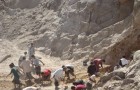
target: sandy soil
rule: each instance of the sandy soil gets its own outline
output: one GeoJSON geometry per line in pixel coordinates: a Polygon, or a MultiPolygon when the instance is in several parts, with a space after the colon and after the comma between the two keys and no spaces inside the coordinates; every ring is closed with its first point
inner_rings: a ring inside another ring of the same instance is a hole
{"type": "MultiPolygon", "coordinates": [[[[1,56],[9,54],[12,56],[0,63],[0,90],[19,90],[17,89],[13,89],[14,86],[13,85],[11,81],[12,81],[12,80],[11,76],[7,77],[6,76],[10,71],[9,65],[12,61],[16,66],[18,61],[18,60],[20,56],[25,51],[20,50],[15,46],[17,45],[13,45],[13,43],[6,41],[2,42],[2,43],[0,47],[2,48],[0,52],[1,56]],[[11,47],[13,48],[8,48],[11,47]],[[6,53],[7,52],[9,53],[6,53]]],[[[59,68],[63,65],[68,64],[72,64],[76,68],[75,72],[76,70],[77,79],[83,78],[83,79],[88,76],[87,75],[85,71],[86,71],[86,67],[84,67],[82,66],[82,62],[80,60],[76,61],[68,60],[63,61],[59,58],[47,56],[44,54],[40,52],[36,51],[36,56],[40,57],[41,59],[45,64],[44,67],[42,64],[42,70],[46,69],[47,68],[52,69],[50,70],[54,71],[59,68]]],[[[44,86],[40,88],[43,88],[43,90],[54,90],[54,86],[53,84],[49,85],[45,84],[47,85],[44,86]]],[[[41,84],[34,81],[33,82],[31,85],[39,86],[41,84]]],[[[60,85],[61,90],[63,90],[62,88],[66,87],[65,86],[63,83],[62,85],[60,85]]],[[[26,81],[23,80],[22,81],[23,84],[29,84],[24,82],[26,81]]],[[[66,84],[69,86],[70,86],[70,84],[66,84]]],[[[34,76],[35,78],[38,76],[34,76]]],[[[24,87],[26,86],[22,86],[22,88],[24,87]]]]}

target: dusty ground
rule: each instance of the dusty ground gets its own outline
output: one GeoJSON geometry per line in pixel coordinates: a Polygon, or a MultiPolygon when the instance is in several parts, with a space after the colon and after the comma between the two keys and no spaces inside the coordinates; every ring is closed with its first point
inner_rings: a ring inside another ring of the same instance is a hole
{"type": "MultiPolygon", "coordinates": [[[[14,87],[13,85],[11,81],[12,81],[12,80],[11,76],[7,77],[6,76],[10,71],[9,65],[11,62],[15,63],[16,66],[18,61],[18,60],[20,56],[25,51],[20,50],[13,44],[11,42],[2,40],[1,43],[0,47],[2,48],[0,52],[1,56],[11,55],[12,56],[8,58],[0,63],[0,90],[16,90],[12,88],[14,87]],[[12,49],[10,49],[8,48],[12,47],[12,49]]],[[[44,67],[42,64],[42,70],[45,70],[43,69],[48,68],[52,70],[53,71],[65,64],[70,64],[74,65],[74,67],[76,68],[75,72],[76,70],[77,79],[83,78],[84,80],[87,76],[86,71],[86,67],[84,67],[83,68],[82,63],[79,59],[79,61],[75,61],[67,60],[63,61],[58,58],[47,56],[40,52],[36,51],[36,56],[41,57],[41,60],[45,63],[44,67]]],[[[46,85],[42,87],[43,89],[44,90],[53,90],[54,86],[53,84],[49,85],[46,84],[46,85]]],[[[30,84],[33,85],[37,85],[37,86],[41,84],[35,81],[32,81],[35,83],[30,84]]],[[[60,86],[61,89],[64,88],[65,85],[63,83],[62,86],[60,86]]],[[[22,83],[27,84],[29,84],[28,82],[26,83],[24,82],[26,81],[22,80],[22,83]]],[[[24,87],[26,86],[22,86],[22,88],[24,87]]],[[[37,76],[33,76],[36,77],[37,79],[37,76]]],[[[69,84],[68,84],[69,86],[71,85],[69,84]]]]}
{"type": "MultiPolygon", "coordinates": [[[[10,71],[9,65],[12,61],[16,66],[18,61],[18,60],[20,56],[24,51],[25,50],[20,50],[12,43],[8,41],[3,40],[2,42],[1,40],[1,44],[0,47],[2,48],[0,52],[1,56],[6,55],[11,55],[11,57],[9,57],[5,60],[0,63],[0,90],[13,90],[13,86],[14,87],[11,81],[12,81],[12,80],[11,76],[7,77],[6,76],[10,71]],[[10,49],[8,48],[12,47],[12,49],[10,49]],[[7,52],[9,53],[6,53],[7,52]]],[[[83,66],[82,64],[82,60],[72,61],[74,60],[60,60],[60,58],[52,57],[46,55],[38,51],[36,51],[36,56],[40,57],[41,59],[45,64],[44,67],[42,64],[42,70],[46,69],[47,68],[51,69],[52,71],[52,72],[59,68],[63,65],[70,64],[74,65],[75,69],[75,73],[77,78],[75,79],[84,79],[86,82],[86,80],[88,77],[86,70],[87,70],[87,66],[83,66]]],[[[34,83],[30,83],[23,81],[25,80],[21,80],[23,84],[27,85],[26,86],[22,86],[22,88],[27,86],[32,85],[38,86],[41,84],[36,80],[32,82],[34,83]]],[[[46,84],[43,86],[40,87],[44,89],[42,90],[54,90],[54,85],[52,84],[46,84]]],[[[62,85],[60,85],[61,90],[66,86],[71,86],[71,83],[65,84],[62,83],[62,85]]],[[[35,78],[39,78],[38,77],[34,75],[35,78]]],[[[98,77],[97,80],[99,80],[98,77]]]]}

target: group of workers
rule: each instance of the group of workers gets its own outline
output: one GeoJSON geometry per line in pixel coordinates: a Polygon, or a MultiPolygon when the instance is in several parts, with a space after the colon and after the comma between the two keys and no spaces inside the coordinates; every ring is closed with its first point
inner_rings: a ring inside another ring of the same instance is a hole
{"type": "Polygon", "coordinates": [[[16,85],[20,86],[21,84],[20,80],[20,76],[22,73],[27,77],[24,79],[31,81],[32,78],[34,78],[31,73],[33,68],[36,72],[36,74],[40,76],[41,74],[41,68],[39,62],[42,62],[44,66],[44,63],[40,60],[35,57],[35,50],[34,45],[35,44],[31,43],[28,49],[28,53],[26,52],[24,52],[24,55],[20,56],[18,63],[18,66],[15,66],[14,63],[12,63],[8,66],[12,69],[11,70],[10,74],[6,75],[9,76],[11,74],[13,74],[14,77],[13,82],[16,88],[16,85]]]}
{"type": "Polygon", "coordinates": [[[25,75],[25,80],[28,81],[32,81],[32,79],[37,79],[32,76],[32,72],[36,74],[41,81],[46,80],[51,81],[51,78],[55,79],[54,80],[54,84],[57,88],[59,86],[59,82],[62,80],[64,80],[64,75],[68,81],[69,79],[70,81],[70,75],[74,76],[76,79],[76,75],[74,73],[74,67],[71,65],[64,65],[58,69],[56,70],[52,73],[52,71],[48,69],[46,69],[43,71],[41,71],[41,67],[40,62],[44,65],[45,65],[39,58],[35,56],[35,48],[33,43],[31,43],[28,49],[28,52],[24,52],[24,55],[21,55],[18,62],[18,66],[15,66],[14,63],[12,63],[8,66],[11,68],[11,72],[6,76],[8,76],[12,74],[13,74],[13,78],[14,77],[12,82],[14,83],[15,87],[16,88],[21,86],[22,84],[20,80],[20,75],[23,74],[25,75]]]}
{"type": "MultiPolygon", "coordinates": [[[[33,43],[31,43],[28,49],[28,52],[24,52],[24,56],[23,54],[19,59],[18,63],[18,67],[15,66],[14,63],[12,63],[8,66],[11,68],[11,72],[6,76],[10,76],[8,75],[13,74],[14,77],[12,82],[14,83],[15,87],[15,89],[17,84],[19,88],[22,84],[20,81],[20,75],[23,74],[26,76],[25,80],[31,81],[32,79],[36,79],[32,76],[32,72],[36,72],[35,73],[42,82],[45,81],[51,81],[52,79],[54,80],[55,90],[57,90],[59,89],[59,85],[61,81],[67,81],[71,80],[71,77],[69,76],[73,76],[75,80],[76,79],[76,75],[74,73],[74,66],[72,65],[63,65],[58,69],[53,72],[51,70],[47,69],[46,69],[43,71],[41,71],[40,61],[43,65],[45,65],[39,58],[35,56],[35,48],[33,43]]],[[[95,78],[100,76],[99,69],[102,68],[103,68],[103,63],[105,63],[105,60],[103,59],[99,59],[97,58],[90,61],[90,65],[88,66],[87,71],[89,77],[87,82],[85,84],[83,80],[78,80],[74,81],[72,87],[71,85],[71,90],[92,90],[93,84],[95,84],[97,82],[95,78]]],[[[114,70],[118,69],[119,67],[123,67],[128,64],[128,60],[124,56],[120,59],[119,64],[117,64],[114,68],[114,70]]]]}

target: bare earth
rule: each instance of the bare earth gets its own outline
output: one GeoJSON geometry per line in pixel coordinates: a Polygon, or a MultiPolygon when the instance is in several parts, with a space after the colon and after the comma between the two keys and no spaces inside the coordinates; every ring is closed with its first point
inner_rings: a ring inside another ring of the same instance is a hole
{"type": "MultiPolygon", "coordinates": [[[[5,60],[0,63],[0,90],[19,90],[17,89],[13,89],[14,87],[11,81],[12,81],[12,80],[11,76],[7,77],[6,76],[10,71],[9,65],[11,62],[15,63],[16,66],[18,61],[18,60],[20,56],[25,51],[22,51],[17,48],[11,43],[7,41],[3,41],[5,42],[2,42],[1,47],[4,47],[1,51],[0,53],[5,55],[9,54],[12,56],[10,57],[9,58],[5,60]],[[8,47],[12,47],[13,50],[9,49],[8,48],[8,47]],[[10,52],[8,53],[5,52],[10,52]],[[14,50],[14,54],[13,52],[14,50]],[[6,44],[7,43],[9,44],[6,44]]],[[[76,61],[68,60],[63,61],[58,58],[47,56],[42,53],[38,51],[36,51],[36,56],[41,57],[41,60],[45,63],[44,67],[42,64],[42,70],[45,70],[43,69],[48,68],[52,70],[53,71],[59,68],[63,65],[66,64],[70,64],[74,65],[74,67],[76,68],[75,72],[76,70],[77,79],[83,78],[84,80],[87,76],[86,72],[86,68],[82,66],[82,62],[80,60],[76,61]]],[[[43,86],[40,87],[44,89],[42,90],[54,90],[54,86],[53,83],[51,84],[46,84],[43,86]]],[[[62,83],[62,85],[60,85],[60,88],[63,90],[64,87],[68,85],[69,87],[71,86],[70,83],[68,84],[67,85],[62,83]]],[[[34,81],[33,82],[31,85],[35,86],[39,86],[41,84],[39,83],[38,83],[34,81]]],[[[25,81],[23,80],[21,80],[24,85],[25,83],[25,81]]],[[[36,78],[38,77],[34,75],[35,79],[36,78]]],[[[22,86],[22,88],[25,87],[27,86],[22,86]]]]}

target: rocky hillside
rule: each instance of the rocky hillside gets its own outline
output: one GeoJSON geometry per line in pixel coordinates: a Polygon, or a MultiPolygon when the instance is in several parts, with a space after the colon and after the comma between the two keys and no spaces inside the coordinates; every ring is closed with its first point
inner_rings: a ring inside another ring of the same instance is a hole
{"type": "Polygon", "coordinates": [[[109,58],[114,58],[114,59],[118,57],[119,55],[124,53],[129,56],[131,53],[133,57],[132,59],[133,59],[128,66],[114,71],[103,76],[95,88],[101,90],[139,90],[140,86],[139,87],[140,82],[139,77],[139,73],[140,55],[140,50],[139,52],[140,46],[139,48],[140,40],[140,9],[140,3],[139,1],[135,1],[135,5],[133,13],[132,12],[133,18],[133,23],[131,25],[131,29],[129,29],[127,34],[123,34],[127,36],[126,37],[122,39],[120,39],[113,47],[112,45],[112,49],[108,50],[110,51],[106,54],[112,56],[109,58]]]}
{"type": "MultiPolygon", "coordinates": [[[[23,50],[27,49],[27,45],[31,42],[34,42],[37,49],[47,55],[59,57],[63,60],[78,60],[84,57],[97,57],[106,58],[107,64],[111,64],[113,66],[118,62],[119,58],[126,54],[127,57],[131,57],[133,53],[140,48],[140,1],[138,0],[5,0],[0,2],[0,48],[0,52],[1,56],[6,55],[1,58],[5,58],[14,51],[13,55],[16,54],[16,50],[23,50]]],[[[139,83],[140,81],[136,78],[139,78],[139,50],[134,56],[134,60],[127,69],[125,68],[119,70],[111,73],[101,79],[97,87],[103,87],[103,90],[131,90],[139,90],[139,83]]],[[[101,90],[101,88],[98,89],[101,90]]]]}
{"type": "Polygon", "coordinates": [[[59,57],[64,60],[71,59],[75,60],[80,59],[85,56],[102,56],[102,58],[106,58],[108,63],[113,63],[123,54],[127,54],[126,52],[122,52],[118,51],[119,55],[113,58],[112,58],[110,53],[113,47],[117,42],[119,43],[122,39],[126,38],[130,31],[128,31],[132,28],[131,26],[133,22],[133,18],[132,13],[134,4],[134,0],[30,0],[30,2],[27,0],[6,0],[5,2],[1,3],[0,8],[1,12],[0,13],[0,37],[11,41],[16,44],[21,49],[25,49],[29,42],[35,42],[37,48],[43,52],[48,55],[59,57]],[[112,61],[112,59],[116,59],[112,61]]]}
{"type": "Polygon", "coordinates": [[[139,63],[140,65],[140,51],[138,51],[134,53],[134,57],[132,62],[131,60],[131,62],[127,67],[119,69],[103,76],[97,85],[98,89],[99,90],[139,90],[140,86],[139,84],[140,84],[139,74],[140,74],[139,70],[140,68],[139,63]]]}

